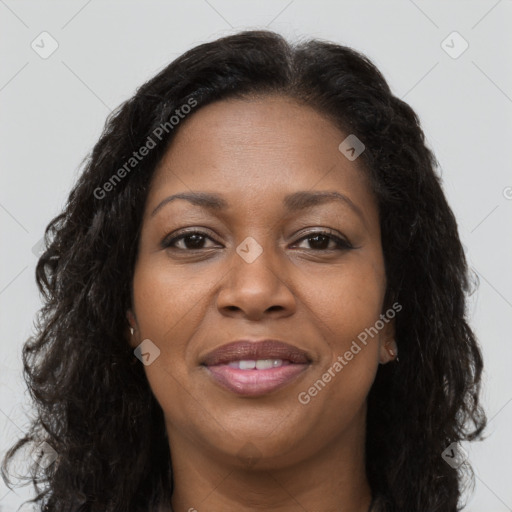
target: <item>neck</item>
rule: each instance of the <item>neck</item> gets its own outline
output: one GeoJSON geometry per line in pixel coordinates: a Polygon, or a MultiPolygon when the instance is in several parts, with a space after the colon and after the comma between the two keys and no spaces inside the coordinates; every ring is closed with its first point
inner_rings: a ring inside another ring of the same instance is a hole
{"type": "Polygon", "coordinates": [[[173,512],[191,512],[195,511],[223,512],[230,510],[249,512],[271,510],[275,512],[295,512],[299,510],[320,510],[324,512],[368,512],[371,501],[371,491],[366,476],[364,458],[364,429],[358,421],[338,438],[325,443],[312,456],[286,464],[282,458],[275,457],[270,460],[260,460],[252,465],[241,466],[239,461],[218,453],[210,453],[207,447],[200,447],[168,426],[172,457],[174,488],[171,505],[173,512]]]}

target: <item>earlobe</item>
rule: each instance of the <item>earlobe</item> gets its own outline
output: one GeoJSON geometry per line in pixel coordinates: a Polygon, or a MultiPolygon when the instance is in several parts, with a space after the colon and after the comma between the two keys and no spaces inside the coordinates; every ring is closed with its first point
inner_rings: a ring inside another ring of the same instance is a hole
{"type": "Polygon", "coordinates": [[[126,314],[127,322],[128,320],[128,325],[125,331],[125,338],[132,347],[137,347],[137,338],[136,336],[137,326],[135,317],[131,309],[129,309],[126,314]]]}
{"type": "Polygon", "coordinates": [[[396,342],[394,338],[389,340],[388,340],[382,344],[380,348],[379,361],[380,364],[385,364],[390,362],[394,360],[398,361],[398,350],[396,342]]]}
{"type": "Polygon", "coordinates": [[[390,362],[398,359],[398,349],[396,341],[395,330],[395,324],[393,320],[391,322],[387,323],[382,333],[382,337],[380,342],[379,355],[379,364],[386,364],[390,362]]]}
{"type": "Polygon", "coordinates": [[[131,328],[134,328],[136,323],[135,317],[131,309],[128,309],[126,313],[126,317],[131,328]]]}

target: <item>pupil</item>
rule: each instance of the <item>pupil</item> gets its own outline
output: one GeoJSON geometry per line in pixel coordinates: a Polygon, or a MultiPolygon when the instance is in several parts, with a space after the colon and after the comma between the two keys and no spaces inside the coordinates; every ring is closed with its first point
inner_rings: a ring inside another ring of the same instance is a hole
{"type": "Polygon", "coordinates": [[[185,239],[185,245],[189,248],[200,248],[201,244],[203,241],[203,235],[193,234],[192,235],[188,235],[185,239]],[[187,243],[187,240],[191,241],[189,240],[193,239],[192,243],[187,243]]]}
{"type": "Polygon", "coordinates": [[[327,236],[323,235],[317,235],[310,238],[310,246],[315,249],[326,249],[328,245],[329,239],[327,236]],[[324,239],[320,243],[320,247],[317,246],[316,242],[318,242],[318,239],[324,239]],[[311,241],[317,241],[315,242],[311,243],[313,242],[311,241]],[[327,245],[324,243],[327,242],[327,245]]]}

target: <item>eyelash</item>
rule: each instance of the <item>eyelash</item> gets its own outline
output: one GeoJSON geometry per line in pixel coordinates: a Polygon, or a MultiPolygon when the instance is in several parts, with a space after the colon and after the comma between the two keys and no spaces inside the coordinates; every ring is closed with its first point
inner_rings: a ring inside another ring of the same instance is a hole
{"type": "MultiPolygon", "coordinates": [[[[355,248],[347,241],[327,230],[319,230],[317,231],[311,232],[299,239],[298,239],[296,243],[319,236],[325,236],[336,243],[336,248],[332,249],[308,249],[315,252],[320,252],[341,251],[355,248]]],[[[196,230],[181,233],[168,240],[168,236],[162,240],[161,245],[163,249],[170,249],[187,252],[192,252],[210,249],[209,248],[189,249],[184,249],[171,246],[176,242],[192,235],[199,235],[215,242],[207,233],[196,230]]]]}

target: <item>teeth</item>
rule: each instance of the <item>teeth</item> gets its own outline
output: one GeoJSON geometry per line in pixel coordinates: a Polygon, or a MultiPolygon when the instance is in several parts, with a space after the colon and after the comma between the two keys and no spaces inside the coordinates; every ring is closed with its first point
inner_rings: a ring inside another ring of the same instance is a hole
{"type": "Polygon", "coordinates": [[[238,369],[247,370],[255,369],[262,370],[274,368],[279,367],[283,365],[283,360],[279,359],[268,359],[264,360],[247,360],[235,361],[228,363],[228,366],[238,369]]]}
{"type": "Polygon", "coordinates": [[[256,367],[258,370],[267,369],[274,367],[274,360],[269,360],[271,359],[267,360],[257,360],[256,363],[256,367]]]}

